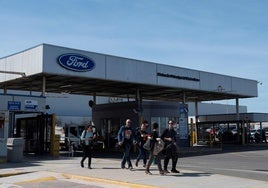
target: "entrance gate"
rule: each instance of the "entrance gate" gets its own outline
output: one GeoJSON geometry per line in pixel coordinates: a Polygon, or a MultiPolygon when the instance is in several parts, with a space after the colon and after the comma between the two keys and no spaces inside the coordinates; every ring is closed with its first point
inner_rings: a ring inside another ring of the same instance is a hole
{"type": "Polygon", "coordinates": [[[16,120],[16,124],[12,132],[14,137],[21,137],[25,139],[25,143],[24,150],[25,153],[30,153],[41,154],[48,153],[50,150],[50,144],[52,129],[52,115],[48,115],[42,114],[35,117],[19,118],[16,120]]]}

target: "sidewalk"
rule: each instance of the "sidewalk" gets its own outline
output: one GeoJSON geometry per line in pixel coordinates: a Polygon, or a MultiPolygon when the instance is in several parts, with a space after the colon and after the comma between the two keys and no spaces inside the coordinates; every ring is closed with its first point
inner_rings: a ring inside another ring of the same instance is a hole
{"type": "Polygon", "coordinates": [[[113,186],[118,187],[159,187],[178,188],[176,187],[185,188],[216,188],[264,188],[268,188],[268,182],[247,179],[221,175],[188,170],[177,167],[182,172],[179,174],[169,174],[165,176],[160,176],[156,165],[152,165],[151,171],[154,175],[146,175],[142,166],[136,168],[132,171],[120,168],[120,158],[93,158],[92,165],[93,169],[81,168],[80,163],[81,157],[68,157],[60,156],[59,158],[49,157],[40,157],[34,156],[32,157],[27,157],[20,163],[8,163],[0,164],[0,188],[5,187],[15,187],[21,185],[29,185],[34,182],[37,184],[41,182],[48,181],[66,180],[71,181],[87,181],[96,185],[103,185],[99,187],[105,187],[104,185],[111,187],[113,186]]]}

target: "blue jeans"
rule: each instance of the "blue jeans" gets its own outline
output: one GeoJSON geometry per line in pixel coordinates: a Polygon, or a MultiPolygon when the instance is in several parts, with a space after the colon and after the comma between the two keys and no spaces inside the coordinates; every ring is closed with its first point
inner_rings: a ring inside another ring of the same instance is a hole
{"type": "Polygon", "coordinates": [[[126,143],[128,142],[124,143],[124,151],[123,158],[121,164],[121,168],[125,168],[125,164],[127,163],[128,164],[128,168],[132,167],[132,164],[130,158],[130,153],[132,145],[131,143],[126,143]]]}
{"type": "Polygon", "coordinates": [[[147,151],[141,146],[139,146],[138,149],[138,155],[136,160],[137,164],[140,160],[141,159],[143,159],[143,164],[146,165],[147,161],[147,151]]]}

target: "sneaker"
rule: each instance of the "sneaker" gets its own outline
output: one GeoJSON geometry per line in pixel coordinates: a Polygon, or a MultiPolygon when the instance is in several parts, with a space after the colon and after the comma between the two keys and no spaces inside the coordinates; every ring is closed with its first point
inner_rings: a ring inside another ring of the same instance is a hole
{"type": "Polygon", "coordinates": [[[88,169],[92,169],[92,167],[88,167],[88,169]]]}
{"type": "Polygon", "coordinates": [[[81,161],[81,167],[84,168],[84,165],[81,161]]]}
{"type": "Polygon", "coordinates": [[[174,169],[170,171],[173,173],[179,173],[181,172],[175,169],[174,169]]]}
{"type": "Polygon", "coordinates": [[[166,168],[164,171],[166,173],[170,173],[170,170],[169,172],[166,168]]]}
{"type": "Polygon", "coordinates": [[[146,169],[145,174],[151,175],[153,174],[149,171],[147,170],[146,169]]]}
{"type": "Polygon", "coordinates": [[[135,169],[133,167],[129,167],[130,172],[131,171],[135,169]]]}
{"type": "Polygon", "coordinates": [[[159,173],[161,174],[159,175],[166,175],[166,172],[163,170],[162,169],[159,173]]]}
{"type": "Polygon", "coordinates": [[[136,161],[135,166],[138,167],[138,161],[136,161]]]}

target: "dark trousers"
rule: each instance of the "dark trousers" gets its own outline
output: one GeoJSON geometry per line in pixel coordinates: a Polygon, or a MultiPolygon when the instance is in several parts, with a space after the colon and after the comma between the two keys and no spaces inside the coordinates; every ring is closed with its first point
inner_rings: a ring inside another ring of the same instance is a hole
{"type": "Polygon", "coordinates": [[[81,164],[84,164],[85,159],[88,158],[88,167],[91,167],[92,151],[92,150],[91,146],[87,145],[86,144],[83,148],[83,156],[81,162],[81,164]]]}
{"type": "Polygon", "coordinates": [[[167,170],[167,167],[170,159],[172,159],[172,170],[175,170],[176,168],[177,163],[178,159],[177,149],[175,145],[172,144],[171,146],[167,146],[165,150],[164,166],[164,170],[167,170]]]}
{"type": "Polygon", "coordinates": [[[124,148],[124,152],[123,157],[121,164],[121,168],[125,168],[125,164],[127,163],[128,164],[128,168],[132,167],[132,164],[130,158],[130,153],[132,145],[132,144],[127,142],[123,144],[124,148]]]}
{"type": "Polygon", "coordinates": [[[137,160],[136,158],[137,163],[141,160],[139,159],[143,159],[143,164],[145,165],[147,162],[147,150],[145,150],[142,146],[138,146],[138,153],[137,160]]]}

